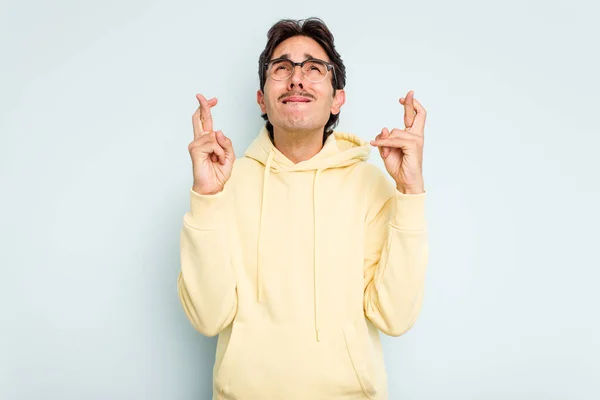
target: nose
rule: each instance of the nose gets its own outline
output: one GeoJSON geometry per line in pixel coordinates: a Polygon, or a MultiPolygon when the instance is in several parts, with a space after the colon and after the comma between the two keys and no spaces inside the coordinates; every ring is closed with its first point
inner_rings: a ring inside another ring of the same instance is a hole
{"type": "Polygon", "coordinates": [[[303,82],[304,76],[303,76],[301,67],[297,65],[298,66],[295,66],[291,76],[289,79],[288,88],[289,91],[295,87],[303,88],[303,82]]]}

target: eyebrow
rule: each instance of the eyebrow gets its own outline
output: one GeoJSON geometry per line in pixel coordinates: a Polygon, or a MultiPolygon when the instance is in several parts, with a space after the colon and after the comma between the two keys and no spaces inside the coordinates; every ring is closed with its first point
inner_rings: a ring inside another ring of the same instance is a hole
{"type": "MultiPolygon", "coordinates": [[[[288,60],[290,59],[290,55],[287,53],[285,53],[276,58],[288,59],[288,60]]],[[[313,56],[309,53],[305,53],[304,55],[306,58],[304,59],[317,59],[317,58],[313,56]]]]}

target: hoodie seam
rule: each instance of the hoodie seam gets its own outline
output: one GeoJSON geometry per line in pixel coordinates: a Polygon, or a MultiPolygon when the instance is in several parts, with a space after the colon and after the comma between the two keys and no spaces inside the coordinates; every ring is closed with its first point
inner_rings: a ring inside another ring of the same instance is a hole
{"type": "Polygon", "coordinates": [[[185,221],[184,220],[184,225],[187,227],[196,231],[205,232],[217,232],[221,231],[221,228],[204,228],[193,225],[185,221]]]}
{"type": "Polygon", "coordinates": [[[412,229],[408,229],[403,227],[399,227],[399,226],[394,224],[391,222],[389,223],[390,227],[399,232],[411,232],[409,233],[416,232],[427,232],[427,228],[412,229]]]}
{"type": "Polygon", "coordinates": [[[385,273],[386,273],[389,262],[390,257],[389,256],[392,250],[393,240],[391,240],[391,235],[390,228],[388,228],[388,233],[386,241],[382,250],[382,256],[384,252],[387,253],[385,257],[385,262],[381,265],[381,255],[380,258],[380,262],[378,266],[381,270],[378,278],[374,281],[375,290],[377,293],[377,299],[376,304],[377,308],[381,311],[379,307],[380,300],[379,299],[379,287],[384,278],[385,273]]]}

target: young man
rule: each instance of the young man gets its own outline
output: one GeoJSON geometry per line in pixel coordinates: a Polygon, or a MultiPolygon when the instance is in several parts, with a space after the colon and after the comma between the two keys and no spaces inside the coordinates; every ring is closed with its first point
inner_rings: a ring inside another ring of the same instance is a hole
{"type": "Polygon", "coordinates": [[[219,335],[213,374],[213,399],[244,400],[387,399],[387,380],[379,332],[398,337],[413,326],[421,310],[428,253],[427,227],[424,212],[425,193],[422,172],[425,111],[411,92],[399,101],[405,108],[405,129],[383,129],[370,144],[349,133],[333,131],[344,101],[345,69],[327,27],[318,18],[303,21],[281,20],[269,30],[267,45],[259,60],[260,89],[256,99],[267,122],[241,159],[236,160],[231,141],[220,131],[214,131],[210,110],[218,101],[197,95],[200,105],[193,117],[194,139],[189,146],[194,175],[190,210],[184,217],[181,238],[181,271],[178,281],[179,297],[187,316],[197,330],[207,336],[219,335]],[[371,146],[377,146],[389,176],[367,161],[371,146]]]}

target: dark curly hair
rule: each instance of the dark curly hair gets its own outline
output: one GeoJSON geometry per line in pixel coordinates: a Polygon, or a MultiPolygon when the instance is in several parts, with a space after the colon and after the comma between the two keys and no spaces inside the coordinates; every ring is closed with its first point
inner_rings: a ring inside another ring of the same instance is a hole
{"type": "MultiPolygon", "coordinates": [[[[266,80],[266,76],[265,63],[270,60],[276,47],[284,41],[292,37],[299,36],[305,36],[313,39],[323,48],[334,66],[333,95],[335,96],[336,90],[345,88],[346,78],[346,70],[340,55],[335,48],[333,35],[323,21],[318,18],[314,17],[303,20],[282,19],[273,25],[269,30],[267,34],[267,43],[259,58],[258,67],[258,71],[260,83],[260,90],[264,91],[264,87],[266,80]]],[[[323,143],[332,132],[339,121],[339,113],[335,115],[331,113],[328,121],[325,125],[323,143]]],[[[273,138],[273,128],[266,113],[261,116],[266,121],[266,125],[272,140],[273,138]]]]}

